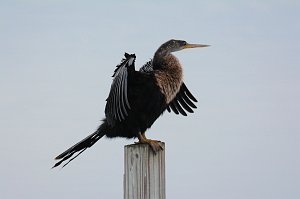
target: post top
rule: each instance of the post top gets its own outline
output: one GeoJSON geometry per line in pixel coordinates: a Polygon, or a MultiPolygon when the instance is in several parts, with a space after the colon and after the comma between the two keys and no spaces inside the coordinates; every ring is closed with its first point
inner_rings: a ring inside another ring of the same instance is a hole
{"type": "MultiPolygon", "coordinates": [[[[140,147],[150,147],[149,144],[144,143],[146,144],[140,143],[142,144],[139,143],[137,144],[133,144],[125,145],[124,148],[128,148],[135,147],[135,148],[140,147]]],[[[164,149],[165,147],[165,142],[161,142],[161,144],[163,147],[164,149]]]]}

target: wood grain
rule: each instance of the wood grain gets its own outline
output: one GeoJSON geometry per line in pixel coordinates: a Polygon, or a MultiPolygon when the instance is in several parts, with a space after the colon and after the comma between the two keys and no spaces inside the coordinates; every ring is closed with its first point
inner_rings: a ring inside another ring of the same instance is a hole
{"type": "Polygon", "coordinates": [[[124,163],[125,170],[124,175],[124,199],[165,199],[165,150],[165,146],[162,142],[163,150],[155,154],[154,154],[148,144],[137,144],[129,145],[125,146],[124,163]]]}

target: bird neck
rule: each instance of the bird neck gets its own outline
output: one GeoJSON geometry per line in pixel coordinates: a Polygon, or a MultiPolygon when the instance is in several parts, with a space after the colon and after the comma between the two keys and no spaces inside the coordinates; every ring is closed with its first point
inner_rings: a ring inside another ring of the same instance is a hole
{"type": "Polygon", "coordinates": [[[170,59],[170,57],[175,57],[175,56],[168,52],[163,50],[158,49],[154,55],[152,62],[153,64],[153,69],[160,69],[168,65],[168,59],[170,59]]]}
{"type": "Polygon", "coordinates": [[[179,90],[182,83],[183,75],[183,73],[181,65],[179,61],[174,55],[170,54],[168,54],[164,56],[160,56],[156,54],[155,55],[153,59],[153,69],[154,69],[153,73],[155,77],[157,84],[164,95],[166,99],[166,100],[167,105],[175,96],[179,90]]]}

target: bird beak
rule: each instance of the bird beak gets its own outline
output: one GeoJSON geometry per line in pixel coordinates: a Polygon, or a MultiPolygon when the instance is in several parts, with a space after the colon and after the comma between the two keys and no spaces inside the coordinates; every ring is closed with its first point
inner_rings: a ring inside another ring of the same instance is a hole
{"type": "Polygon", "coordinates": [[[186,45],[182,47],[184,48],[197,48],[204,47],[208,47],[211,45],[197,44],[186,44],[186,45]]]}

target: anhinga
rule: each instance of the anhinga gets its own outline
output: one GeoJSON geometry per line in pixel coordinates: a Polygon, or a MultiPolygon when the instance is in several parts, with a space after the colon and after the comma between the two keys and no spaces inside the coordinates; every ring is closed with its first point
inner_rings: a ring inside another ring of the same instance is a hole
{"type": "Polygon", "coordinates": [[[159,141],[147,139],[144,133],[166,109],[170,112],[172,111],[176,114],[181,114],[187,116],[186,112],[194,113],[192,108],[197,108],[193,102],[198,102],[183,82],[182,68],[180,62],[172,53],[173,52],[189,48],[207,47],[209,45],[195,44],[189,44],[185,41],[172,39],[161,45],[155,53],[153,59],[145,64],[139,71],[135,71],[135,54],[129,54],[125,53],[125,57],[116,68],[112,77],[114,77],[109,95],[106,100],[105,115],[106,117],[96,131],[55,158],[59,161],[52,167],[56,167],[66,160],[70,159],[64,166],[66,165],[84,151],[95,143],[105,135],[110,138],[117,137],[134,138],[138,137],[139,143],[146,143],[150,145],[154,153],[162,149],[159,141]],[[76,153],[78,154],[72,158],[70,157],[76,153]]]}

